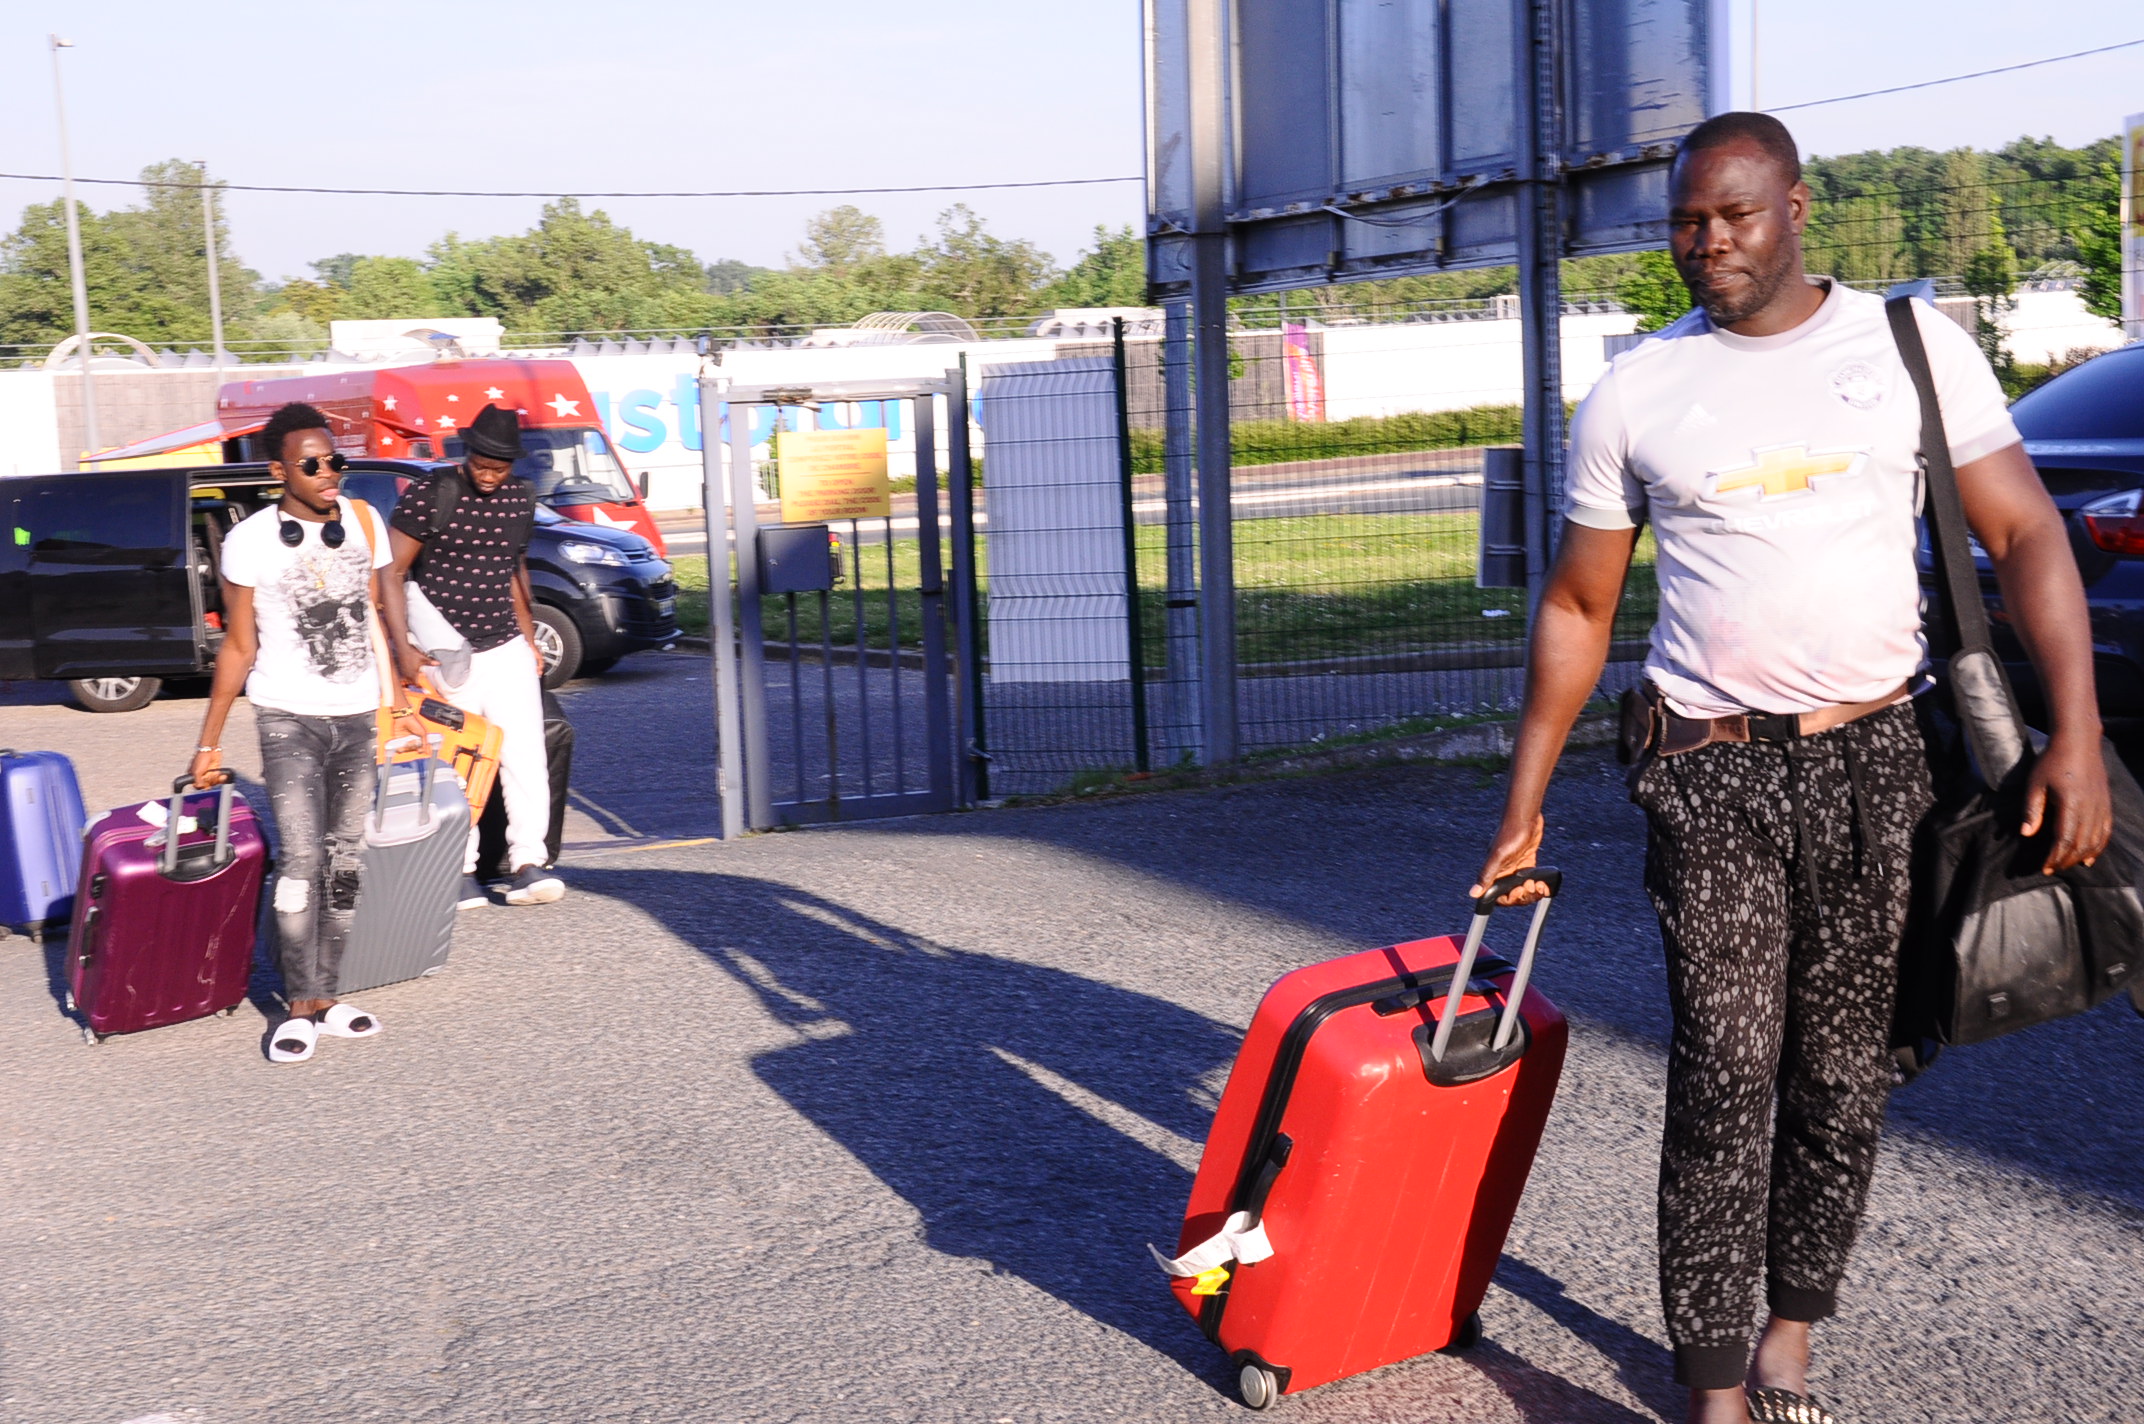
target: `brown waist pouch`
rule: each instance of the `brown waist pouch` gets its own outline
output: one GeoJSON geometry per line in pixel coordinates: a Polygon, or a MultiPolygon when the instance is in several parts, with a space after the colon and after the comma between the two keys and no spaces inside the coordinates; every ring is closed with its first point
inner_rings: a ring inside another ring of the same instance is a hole
{"type": "Polygon", "coordinates": [[[1796,714],[1747,713],[1708,719],[1682,717],[1668,709],[1659,691],[1648,681],[1626,691],[1621,699],[1617,758],[1626,765],[1637,765],[1650,750],[1662,756],[1679,755],[1716,742],[1786,742],[1820,734],[1892,705],[1906,694],[1907,684],[1866,702],[1836,705],[1796,714]]]}

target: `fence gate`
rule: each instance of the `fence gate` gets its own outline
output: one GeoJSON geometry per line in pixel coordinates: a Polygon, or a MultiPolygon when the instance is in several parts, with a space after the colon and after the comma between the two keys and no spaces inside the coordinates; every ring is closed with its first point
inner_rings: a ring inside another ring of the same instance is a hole
{"type": "Polygon", "coordinates": [[[736,553],[734,604],[718,556],[710,556],[711,634],[715,664],[723,833],[943,811],[974,800],[978,779],[967,710],[973,626],[973,501],[964,376],[957,369],[940,378],[780,387],[702,384],[704,410],[726,398],[728,414],[728,510],[723,509],[719,445],[711,428],[706,444],[709,549],[736,553]],[[772,436],[775,459],[764,491],[752,452],[772,436]],[[939,472],[941,402],[946,427],[946,475],[939,472]],[[773,519],[759,503],[764,493],[780,500],[773,519]],[[896,489],[883,497],[882,467],[896,489]]]}

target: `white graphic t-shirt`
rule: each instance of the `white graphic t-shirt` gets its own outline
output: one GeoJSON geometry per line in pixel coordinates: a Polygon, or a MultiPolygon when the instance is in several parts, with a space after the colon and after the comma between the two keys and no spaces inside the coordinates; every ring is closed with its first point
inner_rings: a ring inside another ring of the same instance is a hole
{"type": "Polygon", "coordinates": [[[273,506],[243,520],[224,538],[221,576],[232,584],[252,587],[259,651],[245,691],[255,705],[311,716],[340,716],[372,711],[379,705],[380,687],[367,616],[370,570],[392,564],[387,531],[373,511],[370,547],[348,498],[338,498],[338,516],[346,535],[340,548],[328,549],[321,538],[326,524],[294,519],[287,521],[302,531],[302,541],[293,548],[280,540],[282,518],[273,506]]]}
{"type": "MultiPolygon", "coordinates": [[[[1573,425],[1566,517],[1589,527],[1618,530],[1649,516],[1656,533],[1660,605],[1647,663],[1647,674],[1684,716],[1713,717],[1741,712],[1790,713],[1875,698],[1912,676],[1924,663],[1916,569],[1919,407],[1879,297],[1832,283],[1816,314],[1790,332],[1751,338],[1717,329],[1697,310],[1620,356],[1580,406],[1573,425]]],[[[1956,464],[1964,465],[2018,441],[2001,388],[1972,337],[1925,303],[1915,305],[1956,464]]]]}

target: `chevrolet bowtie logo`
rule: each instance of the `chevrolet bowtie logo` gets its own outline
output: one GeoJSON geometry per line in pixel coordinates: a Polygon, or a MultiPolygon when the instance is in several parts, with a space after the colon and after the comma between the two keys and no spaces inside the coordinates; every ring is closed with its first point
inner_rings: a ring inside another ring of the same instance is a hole
{"type": "Polygon", "coordinates": [[[1860,474],[1867,452],[1854,450],[1810,453],[1805,445],[1797,444],[1756,450],[1753,464],[1717,472],[1716,496],[1751,488],[1760,488],[1764,499],[1809,492],[1811,478],[1860,474]]]}

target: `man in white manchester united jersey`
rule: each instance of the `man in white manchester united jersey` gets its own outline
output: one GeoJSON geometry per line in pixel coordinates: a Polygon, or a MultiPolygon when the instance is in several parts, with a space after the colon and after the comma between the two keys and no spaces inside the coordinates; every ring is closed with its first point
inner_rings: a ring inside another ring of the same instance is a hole
{"type": "MultiPolygon", "coordinates": [[[[1699,1424],[1830,1418],[1805,1396],[1811,1323],[1829,1316],[1863,1209],[1890,1082],[1889,1043],[1913,833],[1932,801],[1926,750],[1910,698],[1925,663],[1915,563],[1920,410],[1879,298],[1804,272],[1801,239],[1810,206],[1792,136],[1770,116],[1734,112],[1704,122],[1683,143],[1670,176],[1670,250],[1696,309],[1616,360],[1575,416],[1563,538],[1532,629],[1525,697],[1504,815],[1475,893],[1538,860],[1544,792],[1568,732],[1601,676],[1618,599],[1641,522],[1656,530],[1660,606],[1646,667],[1646,742],[1633,773],[1633,797],[1649,814],[1647,886],[1661,920],[1674,1022],[1659,1187],[1660,1280],[1676,1372],[1699,1424]],[[1760,1297],[1769,1316],[1752,1351],[1760,1297]]],[[[2053,828],[2050,872],[2097,856],[2112,830],[2084,598],[2062,522],[2024,453],[1993,372],[1965,331],[1917,305],[1968,520],[1999,574],[2005,603],[2048,693],[2052,738],[2031,772],[2024,831],[2053,828]]],[[[1503,903],[1538,898],[1531,883],[1503,903]]]]}

